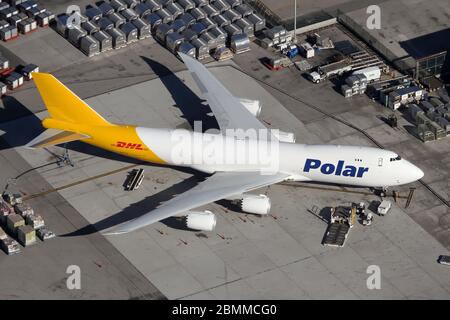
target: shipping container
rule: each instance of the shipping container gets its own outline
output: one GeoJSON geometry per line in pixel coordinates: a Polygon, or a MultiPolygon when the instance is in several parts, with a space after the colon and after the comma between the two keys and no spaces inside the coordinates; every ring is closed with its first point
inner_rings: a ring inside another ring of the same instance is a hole
{"type": "Polygon", "coordinates": [[[280,26],[276,26],[266,31],[266,35],[269,39],[274,40],[274,39],[282,37],[286,35],[286,30],[284,27],[280,26]]]}
{"type": "Polygon", "coordinates": [[[264,29],[266,25],[265,24],[265,19],[254,13],[246,17],[254,26],[254,31],[257,32],[258,32],[264,29]]]}
{"type": "Polygon", "coordinates": [[[9,67],[9,60],[1,56],[0,57],[0,70],[5,69],[9,67]]]}
{"type": "Polygon", "coordinates": [[[434,133],[435,139],[438,139],[445,138],[447,135],[446,131],[438,124],[436,122],[432,121],[430,121],[427,125],[430,131],[434,133]]]}
{"type": "Polygon", "coordinates": [[[44,27],[48,25],[49,25],[50,22],[48,13],[47,12],[43,13],[37,14],[35,18],[40,27],[44,27]]]}
{"type": "Polygon", "coordinates": [[[132,9],[137,6],[140,2],[137,0],[122,0],[127,6],[128,8],[132,9]]]}
{"type": "Polygon", "coordinates": [[[250,41],[247,35],[245,34],[236,34],[231,36],[230,41],[230,49],[234,52],[232,53],[238,54],[246,52],[250,50],[250,41]]]}
{"type": "Polygon", "coordinates": [[[113,10],[117,13],[122,11],[126,9],[127,9],[127,7],[125,3],[123,1],[119,0],[110,0],[110,5],[115,9],[113,10]]]}
{"type": "Polygon", "coordinates": [[[91,57],[100,53],[100,45],[98,40],[92,36],[88,35],[80,39],[80,50],[84,53],[89,57],[91,57]]]}
{"type": "Polygon", "coordinates": [[[183,37],[184,35],[185,41],[186,41],[190,42],[198,38],[198,37],[197,33],[190,29],[185,29],[182,33],[183,37]]]}
{"type": "Polygon", "coordinates": [[[88,35],[90,35],[94,33],[99,31],[100,30],[99,26],[95,23],[91,21],[86,21],[81,24],[81,27],[86,31],[88,35]]]}
{"type": "Polygon", "coordinates": [[[219,47],[224,46],[226,45],[227,35],[227,34],[222,28],[218,27],[213,27],[208,31],[215,39],[218,48],[219,47]]]}
{"type": "Polygon", "coordinates": [[[222,15],[233,23],[238,20],[242,18],[242,16],[236,11],[232,9],[229,10],[224,12],[222,15]]]}
{"type": "Polygon", "coordinates": [[[176,20],[172,22],[171,26],[174,30],[174,32],[182,33],[186,28],[186,25],[184,21],[179,19],[176,19],[176,20]]]}
{"type": "Polygon", "coordinates": [[[408,105],[408,109],[411,119],[413,119],[417,124],[417,115],[420,114],[424,114],[424,111],[416,104],[410,104],[408,105]]]}
{"type": "Polygon", "coordinates": [[[253,14],[253,10],[247,5],[246,4],[242,4],[237,6],[233,9],[235,10],[240,14],[241,14],[242,17],[246,17],[252,14],[253,14]]]}
{"type": "Polygon", "coordinates": [[[173,32],[173,33],[168,34],[166,37],[166,46],[171,52],[175,54],[177,51],[179,46],[184,42],[184,38],[181,34],[173,32]]]}
{"type": "Polygon", "coordinates": [[[132,9],[128,8],[124,10],[119,13],[129,22],[138,18],[140,16],[132,9]]]}
{"type": "Polygon", "coordinates": [[[118,49],[126,46],[126,37],[124,33],[124,32],[119,29],[115,28],[107,30],[106,29],[106,33],[110,35],[112,38],[112,44],[114,49],[118,49]]]}
{"type": "Polygon", "coordinates": [[[196,22],[196,20],[192,15],[188,13],[184,13],[178,18],[184,21],[187,27],[189,27],[196,22]]]}
{"type": "Polygon", "coordinates": [[[200,8],[209,4],[209,1],[207,0],[193,0],[194,4],[195,2],[196,7],[200,8]]]}
{"type": "Polygon", "coordinates": [[[114,26],[114,28],[119,28],[122,24],[126,23],[126,19],[119,13],[115,13],[117,12],[114,13],[107,16],[108,19],[113,22],[114,26]]]}
{"type": "Polygon", "coordinates": [[[209,17],[211,18],[215,16],[220,14],[220,11],[219,11],[214,7],[210,4],[203,6],[202,8],[208,16],[209,17]]]}
{"type": "Polygon", "coordinates": [[[437,119],[437,123],[443,128],[447,135],[449,135],[450,133],[450,121],[442,117],[441,117],[437,119]]]}
{"type": "Polygon", "coordinates": [[[207,31],[215,27],[217,27],[217,25],[211,18],[207,17],[198,21],[203,24],[205,27],[207,31]]]}
{"type": "Polygon", "coordinates": [[[231,7],[226,1],[222,0],[217,0],[211,3],[219,12],[223,13],[230,10],[231,8],[231,7]]]}
{"type": "Polygon", "coordinates": [[[434,107],[430,102],[426,101],[421,101],[420,104],[420,106],[426,113],[432,111],[430,112],[434,112],[435,108],[434,107]]]}
{"type": "Polygon", "coordinates": [[[17,25],[20,21],[24,20],[21,16],[17,15],[14,15],[10,17],[6,20],[8,21],[10,25],[18,27],[17,26],[17,25]]]}
{"type": "Polygon", "coordinates": [[[109,18],[105,17],[103,17],[97,22],[97,26],[98,24],[100,30],[107,30],[111,29],[115,27],[115,25],[109,18]]]}
{"type": "Polygon", "coordinates": [[[231,7],[232,8],[233,8],[242,4],[242,1],[240,0],[226,0],[226,1],[231,7]]]}
{"type": "Polygon", "coordinates": [[[201,60],[209,56],[209,47],[205,41],[199,38],[192,40],[191,43],[196,49],[196,55],[197,59],[201,60]]]}
{"type": "Polygon", "coordinates": [[[17,236],[20,243],[24,246],[28,246],[36,243],[36,232],[31,226],[25,225],[17,228],[17,236]]]}
{"type": "Polygon", "coordinates": [[[17,233],[17,228],[21,226],[25,225],[25,221],[22,216],[21,216],[17,214],[11,214],[6,217],[7,229],[14,235],[18,234],[17,233]]]}
{"type": "Polygon", "coordinates": [[[90,20],[94,22],[98,21],[101,17],[102,19],[102,12],[99,8],[95,7],[90,7],[86,9],[85,14],[88,18],[90,20]]]}
{"type": "Polygon", "coordinates": [[[30,226],[35,230],[36,230],[45,226],[45,224],[44,220],[42,216],[38,214],[33,214],[35,215],[30,215],[25,218],[26,224],[30,226]]]}
{"type": "Polygon", "coordinates": [[[156,0],[148,0],[144,3],[150,8],[151,12],[155,12],[161,9],[162,9],[162,7],[160,3],[156,0]]]}
{"type": "Polygon", "coordinates": [[[174,20],[178,18],[180,15],[184,13],[184,11],[182,7],[179,4],[175,3],[170,3],[164,8],[169,11],[172,16],[174,20]]]}
{"type": "Polygon", "coordinates": [[[155,33],[157,28],[161,23],[162,25],[162,20],[160,16],[155,13],[148,14],[150,15],[145,16],[144,20],[151,26],[152,33],[155,33]]]}
{"type": "Polygon", "coordinates": [[[430,97],[429,100],[430,103],[436,108],[443,107],[444,105],[444,103],[439,99],[434,97],[430,97]]]}
{"type": "Polygon", "coordinates": [[[155,35],[155,38],[163,44],[165,45],[166,37],[169,34],[174,32],[173,28],[167,24],[166,23],[162,23],[157,27],[155,35]]]}
{"type": "Polygon", "coordinates": [[[241,34],[242,32],[242,30],[238,27],[233,24],[229,24],[231,25],[225,25],[227,26],[223,27],[224,31],[228,34],[229,37],[231,37],[235,35],[241,34]]]}
{"type": "Polygon", "coordinates": [[[249,37],[253,37],[254,35],[254,29],[253,24],[249,22],[246,18],[242,18],[235,21],[236,26],[240,27],[243,32],[244,33],[249,37]]]}
{"type": "Polygon", "coordinates": [[[190,11],[190,14],[198,21],[207,17],[207,15],[205,11],[200,8],[194,8],[194,9],[190,11]]]}
{"type": "Polygon", "coordinates": [[[130,22],[125,22],[127,23],[123,24],[118,28],[123,31],[126,37],[126,39],[127,43],[131,43],[137,41],[138,39],[138,31],[136,27],[130,22]]]}
{"type": "Polygon", "coordinates": [[[344,97],[348,98],[353,96],[353,92],[352,88],[348,85],[342,85],[341,87],[341,91],[344,97]]]}
{"type": "Polygon", "coordinates": [[[30,32],[31,30],[31,24],[30,22],[26,20],[21,20],[17,25],[18,31],[23,34],[26,34],[30,32]]]}
{"type": "Polygon", "coordinates": [[[186,12],[195,8],[196,7],[195,3],[191,0],[178,0],[178,4],[182,7],[185,12],[186,12]]]}
{"type": "Polygon", "coordinates": [[[164,8],[166,6],[169,4],[174,2],[174,0],[158,0],[164,8]]]}
{"type": "Polygon", "coordinates": [[[108,51],[112,49],[112,36],[107,33],[103,31],[99,31],[99,32],[93,34],[92,36],[99,42],[100,48],[100,52],[103,52],[108,51]]]}
{"type": "Polygon", "coordinates": [[[151,30],[150,25],[140,18],[139,18],[132,21],[133,25],[137,28],[138,33],[138,37],[139,39],[143,39],[151,37],[151,30]]]}
{"type": "Polygon", "coordinates": [[[150,6],[144,3],[140,3],[135,7],[134,8],[135,12],[139,15],[140,18],[144,18],[144,17],[152,12],[150,6]]]}
{"type": "Polygon", "coordinates": [[[80,40],[81,38],[86,36],[87,34],[87,32],[83,29],[81,27],[77,27],[75,26],[71,28],[69,28],[68,33],[68,40],[73,44],[78,47],[80,43],[80,40]]]}
{"type": "Polygon", "coordinates": [[[107,16],[115,12],[114,8],[111,5],[111,4],[105,1],[98,5],[99,10],[102,12],[102,16],[107,16]]]}
{"type": "Polygon", "coordinates": [[[207,31],[205,27],[202,23],[198,22],[190,26],[190,29],[197,33],[198,37],[199,36],[207,31]]]}
{"type": "Polygon", "coordinates": [[[217,43],[215,38],[213,35],[208,32],[203,32],[199,37],[199,39],[202,39],[208,45],[209,49],[210,50],[214,49],[217,47],[217,43]]]}
{"type": "Polygon", "coordinates": [[[9,23],[8,22],[4,20],[0,20],[0,29],[2,29],[9,26],[9,23]]]}
{"type": "Polygon", "coordinates": [[[174,20],[172,15],[169,11],[164,8],[160,9],[161,10],[156,11],[156,14],[161,17],[163,23],[167,23],[165,24],[172,22],[174,20]]]}
{"type": "Polygon", "coordinates": [[[222,15],[218,15],[212,18],[212,20],[216,23],[218,27],[224,28],[226,26],[231,24],[231,21],[229,19],[222,15]]]}
{"type": "Polygon", "coordinates": [[[28,82],[30,80],[33,78],[32,73],[35,72],[39,72],[39,68],[37,65],[33,64],[26,64],[20,71],[20,72],[28,82]]]}
{"type": "Polygon", "coordinates": [[[196,52],[195,48],[191,43],[187,42],[184,42],[179,45],[177,53],[180,52],[185,54],[193,58],[196,58],[196,52]]]}

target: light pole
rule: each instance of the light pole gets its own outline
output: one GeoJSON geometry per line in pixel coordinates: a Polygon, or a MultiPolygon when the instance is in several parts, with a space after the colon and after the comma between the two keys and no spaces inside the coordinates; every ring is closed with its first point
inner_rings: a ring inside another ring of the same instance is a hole
{"type": "Polygon", "coordinates": [[[294,37],[293,42],[296,43],[297,43],[296,32],[297,26],[296,28],[297,24],[297,0],[294,0],[294,32],[293,39],[294,37]]]}

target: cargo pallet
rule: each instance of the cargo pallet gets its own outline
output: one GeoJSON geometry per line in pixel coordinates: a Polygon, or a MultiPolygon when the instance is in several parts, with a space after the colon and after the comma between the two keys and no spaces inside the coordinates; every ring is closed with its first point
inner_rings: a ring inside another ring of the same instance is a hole
{"type": "Polygon", "coordinates": [[[350,227],[348,224],[335,222],[330,224],[328,228],[324,239],[323,244],[324,245],[328,246],[343,247],[347,238],[349,233],[350,227]]]}

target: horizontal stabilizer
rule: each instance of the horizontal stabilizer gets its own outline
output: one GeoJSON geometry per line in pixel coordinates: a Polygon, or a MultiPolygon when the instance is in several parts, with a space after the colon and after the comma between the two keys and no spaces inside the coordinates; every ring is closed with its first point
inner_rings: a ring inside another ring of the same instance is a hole
{"type": "Polygon", "coordinates": [[[30,148],[41,148],[53,145],[56,145],[82,139],[90,138],[90,136],[78,133],[68,131],[64,131],[56,129],[51,129],[46,130],[27,144],[26,143],[25,147],[30,148]]]}

